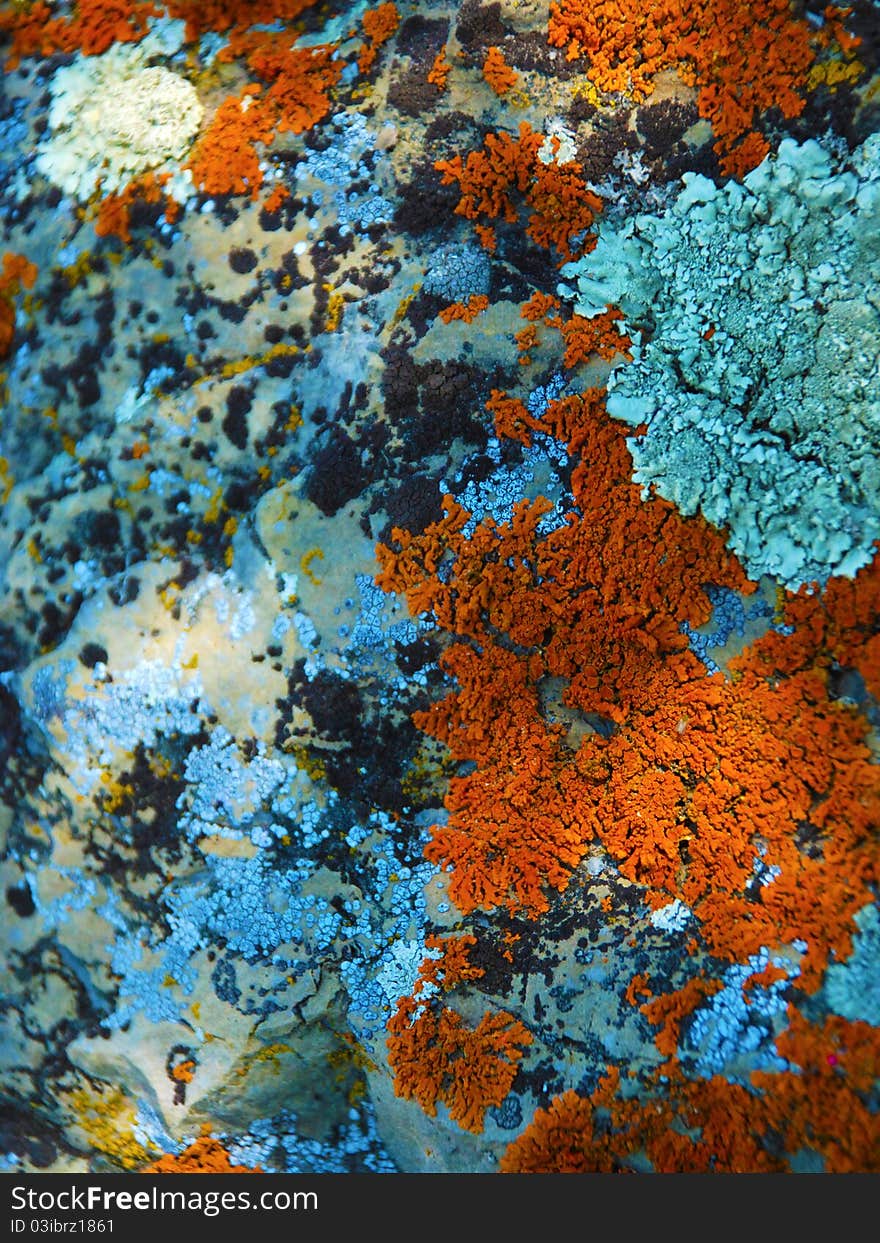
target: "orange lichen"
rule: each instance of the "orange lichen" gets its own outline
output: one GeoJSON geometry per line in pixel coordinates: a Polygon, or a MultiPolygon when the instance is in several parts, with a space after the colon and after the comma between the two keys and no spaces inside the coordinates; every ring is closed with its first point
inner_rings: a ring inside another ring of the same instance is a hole
{"type": "Polygon", "coordinates": [[[446,56],[446,50],[445,45],[436,55],[433,61],[427,77],[428,82],[437,87],[440,92],[446,89],[448,77],[452,68],[446,56]]]}
{"type": "Polygon", "coordinates": [[[610,1145],[597,1138],[594,1126],[594,1107],[590,1100],[571,1090],[551,1101],[548,1109],[538,1109],[530,1125],[506,1150],[499,1165],[500,1173],[612,1173],[617,1168],[610,1145]]]}
{"type": "Polygon", "coordinates": [[[208,32],[225,33],[233,29],[245,30],[255,25],[269,25],[276,22],[292,22],[316,4],[318,0],[164,0],[169,16],[186,21],[186,39],[193,42],[208,32]]]}
{"type": "Polygon", "coordinates": [[[205,134],[198,141],[188,164],[196,188],[210,195],[250,193],[253,200],[257,198],[263,175],[256,143],[268,144],[274,135],[274,118],[264,102],[258,98],[260,87],[248,86],[239,97],[230,97],[222,102],[205,134]]]}
{"type": "Polygon", "coordinates": [[[677,1052],[681,1023],[706,998],[722,989],[722,981],[710,980],[697,976],[690,978],[680,989],[657,996],[640,1005],[639,1009],[652,1024],[659,1025],[660,1030],[655,1034],[655,1043],[659,1052],[668,1058],[674,1058],[677,1052]]]}
{"type": "Polygon", "coordinates": [[[47,57],[55,53],[80,51],[86,55],[100,55],[115,43],[138,42],[148,33],[150,17],[160,17],[164,9],[146,0],[77,0],[70,16],[58,17],[54,15],[54,9],[40,0],[23,11],[16,7],[0,15],[0,33],[12,32],[12,46],[6,69],[15,69],[22,59],[31,56],[47,57]]]}
{"type": "Polygon", "coordinates": [[[389,40],[396,30],[400,21],[400,14],[393,0],[389,0],[374,9],[367,10],[362,17],[362,25],[369,42],[364,44],[358,57],[358,67],[361,73],[367,73],[373,66],[380,46],[389,40]]]}
{"type": "Polygon", "coordinates": [[[618,325],[623,319],[622,312],[609,306],[605,312],[590,318],[574,314],[566,322],[554,317],[547,321],[553,326],[557,326],[562,335],[565,345],[563,356],[563,365],[570,370],[596,356],[609,362],[619,355],[631,361],[628,348],[632,343],[630,337],[619,330],[618,325]]]}
{"type": "Polygon", "coordinates": [[[558,313],[559,299],[536,291],[521,308],[520,316],[532,325],[516,336],[520,350],[532,348],[537,341],[536,323],[540,320],[560,333],[564,342],[563,365],[570,370],[595,357],[610,361],[618,356],[631,360],[628,350],[632,340],[617,327],[623,320],[622,312],[610,305],[600,314],[589,318],[574,314],[566,320],[558,313]]]}
{"type": "Polygon", "coordinates": [[[438,316],[444,323],[448,324],[454,320],[458,320],[470,323],[489,307],[489,298],[484,295],[471,295],[466,303],[457,302],[440,310],[438,316]]]}
{"type": "Polygon", "coordinates": [[[260,82],[250,82],[238,95],[223,100],[204,135],[199,139],[188,165],[197,189],[211,195],[248,193],[256,200],[264,178],[258,146],[268,146],[279,132],[302,133],[322,119],[331,110],[330,92],[340,77],[342,65],[333,59],[333,48],[329,45],[302,48],[290,47],[290,36],[272,31],[250,31],[235,29],[218,55],[218,61],[242,60],[260,82]]]}
{"type": "MultiPolygon", "coordinates": [[[[127,184],[120,192],[107,195],[100,203],[95,224],[95,231],[98,236],[117,236],[128,245],[131,241],[130,213],[135,202],[158,203],[165,197],[164,186],[169,179],[169,174],[159,174],[149,172],[127,184]]],[[[170,222],[177,218],[181,206],[169,196],[166,200],[165,218],[170,222]]]]}
{"type": "Polygon", "coordinates": [[[791,0],[764,0],[758,7],[743,0],[700,0],[686,4],[676,0],[553,0],[547,36],[552,45],[566,48],[569,59],[589,56],[588,76],[601,91],[627,92],[638,102],[652,93],[657,75],[666,68],[676,68],[685,83],[696,87],[699,113],[711,121],[724,174],[740,176],[762,159],[769,145],[754,129],[759,118],[771,107],[778,107],[788,120],[801,114],[807,78],[819,48],[831,38],[848,51],[857,42],[845,33],[841,20],[846,10],[827,9],[826,20],[831,29],[814,34],[805,18],[795,14],[791,0]]]}
{"type": "Polygon", "coordinates": [[[744,993],[754,989],[765,989],[774,983],[787,979],[787,974],[783,968],[771,963],[762,969],[753,973],[744,981],[743,986],[744,993]]]}
{"type": "Polygon", "coordinates": [[[521,306],[520,317],[532,322],[546,318],[552,313],[558,310],[560,306],[560,301],[556,296],[537,291],[535,291],[526,303],[521,306]]]}
{"type": "Polygon", "coordinates": [[[523,121],[517,138],[503,132],[487,135],[482,150],[470,151],[464,161],[460,155],[434,163],[446,185],[458,182],[462,194],[455,212],[474,222],[479,235],[488,249],[494,249],[494,230],[489,238],[484,218],[515,224],[519,218],[519,211],[513,196],[521,197],[528,210],[527,234],[540,245],[558,251],[563,262],[579,257],[593,248],[596,238],[587,232],[602,206],[601,198],[585,188],[581,165],[575,161],[565,164],[545,163],[537,157],[545,138],[523,121]],[[571,248],[574,238],[583,235],[583,239],[574,253],[571,248]]]}
{"type": "Polygon", "coordinates": [[[521,1022],[505,1011],[485,1014],[475,1029],[468,1028],[460,1015],[449,1007],[422,1003],[413,998],[402,998],[388,1025],[389,1064],[395,1076],[394,1085],[396,1096],[417,1101],[427,1114],[435,1117],[438,1103],[446,1104],[453,1120],[466,1131],[482,1132],[486,1110],[501,1105],[511,1089],[523,1051],[532,1042],[531,1034],[521,1022]]]}
{"type": "Polygon", "coordinates": [[[539,1109],[529,1127],[507,1149],[499,1165],[502,1173],[573,1173],[626,1171],[635,1168],[635,1157],[646,1159],[657,1173],[759,1173],[792,1171],[792,1158],[806,1150],[819,1156],[827,1173],[880,1171],[880,1116],[866,1105],[864,1098],[876,1081],[880,1067],[880,1032],[867,1024],[831,1016],[820,1026],[813,1026],[792,1007],[789,1011],[789,1027],[776,1040],[777,1052],[800,1070],[753,1073],[750,1088],[716,1076],[706,1080],[686,1081],[675,1068],[666,1067],[666,1079],[645,1099],[625,1099],[618,1095],[619,1075],[614,1068],[588,1099],[570,1091],[550,1102],[548,1109],[539,1109]]]}
{"type": "Polygon", "coordinates": [[[15,326],[15,299],[22,287],[31,289],[37,277],[37,267],[24,256],[13,252],[7,252],[3,254],[2,269],[0,276],[0,360],[8,356],[13,344],[15,326]]]}
{"type": "Polygon", "coordinates": [[[507,64],[501,51],[496,45],[488,48],[482,68],[483,77],[497,95],[503,96],[518,84],[518,74],[507,64]]]}
{"type": "Polygon", "coordinates": [[[460,984],[480,978],[484,975],[484,969],[470,963],[470,953],[476,944],[476,937],[469,934],[449,937],[429,936],[424,943],[433,956],[425,957],[420,967],[419,975],[413,990],[413,996],[418,997],[430,986],[449,992],[460,984]]]}
{"type": "Polygon", "coordinates": [[[679,898],[694,913],[706,948],[720,958],[739,962],[766,947],[804,942],[800,983],[815,987],[829,960],[850,954],[855,917],[880,879],[880,790],[866,741],[868,722],[853,706],[830,696],[826,672],[832,659],[851,661],[875,677],[879,584],[875,568],[851,582],[832,580],[824,597],[793,596],[787,614],[799,624],[793,635],[772,632],[731,664],[732,678],[709,676],[682,633],[680,624],[699,625],[710,615],[703,583],[753,590],[719,534],[700,519],[686,519],[658,496],[644,500],[633,482],[624,429],[607,418],[599,390],[550,402],[543,416],[533,415],[521,400],[494,389],[488,404],[498,432],[527,444],[536,430],[564,440],[573,459],[573,512],[554,531],[539,534],[549,501],[520,502],[505,524],[488,517],[466,535],[470,515],[449,496],[444,501],[445,517],[416,537],[395,528],[394,547],[379,546],[380,586],[404,593],[413,614],[432,614],[438,626],[459,639],[440,659],[458,687],[413,720],[473,771],[451,779],[445,802],[450,819],[432,830],[425,856],[450,870],[449,896],[464,911],[501,906],[536,914],[547,908],[547,889],[563,889],[593,840],[599,840],[627,879],[642,885],[652,908],[679,898]],[[573,737],[546,716],[540,695],[545,678],[562,685],[562,702],[585,721],[573,737]],[[615,726],[604,737],[586,724],[594,714],[615,726]]]}
{"type": "Polygon", "coordinates": [[[210,1127],[204,1126],[200,1137],[179,1154],[166,1154],[139,1171],[143,1174],[252,1174],[264,1172],[259,1166],[253,1168],[232,1164],[227,1150],[220,1141],[210,1135],[210,1127]]]}
{"type": "MultiPolygon", "coordinates": [[[[598,390],[552,403],[539,420],[521,402],[494,389],[489,404],[499,430],[527,443],[536,429],[565,438],[578,459],[572,483],[579,510],[545,538],[536,533],[551,505],[543,500],[516,504],[508,524],[486,519],[466,538],[468,513],[447,496],[444,518],[416,538],[397,528],[391,533],[399,551],[380,545],[380,586],[404,592],[413,614],[431,611],[442,628],[481,645],[456,644],[445,652],[441,664],[458,680],[458,690],[414,717],[418,726],[447,745],[453,757],[477,765],[470,775],[452,779],[447,797],[448,824],[434,827],[425,855],[452,870],[449,894],[462,910],[503,905],[537,913],[547,908],[546,887],[563,888],[595,835],[608,836],[602,821],[611,799],[605,751],[615,743],[590,734],[573,753],[560,726],[545,721],[538,688],[543,677],[566,678],[565,703],[585,713],[597,712],[623,724],[634,711],[654,712],[657,703],[686,680],[703,682],[702,671],[679,629],[680,620],[700,625],[710,611],[701,584],[716,581],[743,588],[747,581],[717,534],[701,521],[684,520],[660,498],[644,503],[630,478],[631,464],[621,430],[606,417],[598,390]]],[[[635,818],[636,808],[657,798],[657,827],[649,839],[654,850],[668,829],[664,812],[677,779],[670,773],[650,778],[626,823],[635,818]]],[[[678,858],[673,836],[663,850],[678,858]]]]}
{"type": "Polygon", "coordinates": [[[753,650],[755,667],[763,669],[767,677],[786,676],[813,667],[828,671],[835,665],[859,669],[869,692],[876,698],[880,698],[880,544],[872,561],[852,578],[831,578],[821,595],[802,586],[796,594],[787,594],[781,619],[794,634],[768,633],[753,650]]]}
{"type": "Polygon", "coordinates": [[[263,209],[266,213],[271,214],[275,213],[290,196],[290,192],[286,186],[282,185],[277,185],[269,194],[263,204],[263,209]]]}
{"type": "Polygon", "coordinates": [[[525,404],[518,398],[511,398],[505,391],[493,389],[489,399],[486,403],[486,408],[494,417],[495,435],[516,440],[528,447],[531,443],[531,432],[543,430],[540,420],[531,416],[525,404]]]}
{"type": "Polygon", "coordinates": [[[537,347],[540,343],[539,335],[536,327],[532,323],[514,335],[519,354],[518,361],[519,365],[529,365],[532,360],[529,352],[537,347]]]}
{"type": "Polygon", "coordinates": [[[475,224],[474,231],[482,246],[490,253],[495,253],[497,246],[497,235],[495,229],[490,226],[479,224],[475,224]]]}
{"type": "Polygon", "coordinates": [[[267,31],[233,32],[227,45],[217,54],[219,62],[243,59],[250,71],[269,85],[257,102],[272,116],[273,126],[277,132],[302,133],[324,118],[330,110],[331,105],[329,93],[338,81],[342,70],[342,64],[333,58],[333,45],[321,45],[303,48],[291,47],[290,34],[267,31]]]}

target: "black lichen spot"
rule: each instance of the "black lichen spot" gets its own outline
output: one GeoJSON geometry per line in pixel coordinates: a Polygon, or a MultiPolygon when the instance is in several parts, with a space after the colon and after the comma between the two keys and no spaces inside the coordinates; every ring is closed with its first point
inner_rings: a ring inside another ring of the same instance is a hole
{"type": "Polygon", "coordinates": [[[636,118],[638,130],[645,140],[647,155],[651,158],[670,154],[683,135],[698,119],[698,111],[695,104],[685,104],[670,100],[640,108],[636,118]]]}
{"type": "Polygon", "coordinates": [[[308,474],[305,489],[306,496],[327,516],[332,516],[349,501],[360,495],[367,483],[367,479],[357,447],[345,432],[334,425],[322,434],[308,474]]]}
{"type": "Polygon", "coordinates": [[[311,681],[306,681],[302,687],[302,698],[305,707],[311,717],[316,730],[320,733],[335,740],[353,743],[359,732],[362,704],[358,688],[354,683],[329,670],[320,670],[311,681]]]}
{"type": "Polygon", "coordinates": [[[238,274],[246,274],[250,272],[257,266],[258,260],[256,253],[251,248],[241,247],[234,247],[229,251],[228,262],[232,270],[238,274]]]}
{"type": "Polygon", "coordinates": [[[107,551],[116,548],[120,539],[120,525],[117,513],[112,510],[93,510],[77,515],[73,524],[73,536],[82,548],[97,549],[107,551]]]}
{"type": "Polygon", "coordinates": [[[46,651],[57,645],[67,632],[84,598],[80,592],[74,592],[69,599],[65,597],[63,609],[53,601],[46,601],[40,611],[43,623],[38,630],[38,641],[46,651]]]}
{"type": "Polygon", "coordinates": [[[545,76],[553,76],[563,79],[569,79],[583,72],[583,62],[569,60],[562,50],[552,47],[548,44],[546,34],[536,30],[518,33],[506,39],[503,50],[506,61],[514,69],[537,72],[545,76]]]}
{"type": "Polygon", "coordinates": [[[400,53],[414,58],[431,59],[447,41],[449,22],[444,18],[427,18],[418,13],[407,18],[401,25],[397,34],[396,47],[400,53]]]}
{"type": "Polygon", "coordinates": [[[396,227],[402,231],[417,236],[430,230],[449,226],[445,223],[451,216],[460,198],[460,190],[457,184],[443,185],[441,175],[435,168],[432,160],[421,160],[413,166],[413,179],[399,189],[400,204],[396,210],[394,220],[396,227]]]}
{"type": "Polygon", "coordinates": [[[399,527],[414,533],[422,532],[429,524],[442,520],[442,510],[440,489],[436,480],[415,474],[401,482],[394,492],[383,498],[384,506],[389,520],[379,537],[383,544],[389,540],[392,527],[399,527]]]}
{"type": "Polygon", "coordinates": [[[397,665],[403,675],[408,677],[437,662],[440,654],[435,640],[430,636],[424,636],[407,643],[398,640],[394,643],[397,665]]]}
{"type": "Polygon", "coordinates": [[[247,307],[238,302],[234,301],[217,300],[216,305],[221,317],[228,322],[239,324],[244,320],[247,312],[247,307]]]}
{"type": "Polygon", "coordinates": [[[241,991],[237,984],[237,977],[234,964],[226,958],[219,960],[212,973],[211,980],[217,998],[235,1007],[241,999],[241,991]]]}
{"type": "Polygon", "coordinates": [[[109,590],[109,594],[112,601],[117,607],[121,607],[135,600],[139,594],[140,584],[139,578],[134,575],[126,574],[118,584],[114,584],[109,590]]]}
{"type": "Polygon", "coordinates": [[[510,1093],[500,1106],[491,1106],[488,1112],[490,1117],[502,1130],[516,1130],[522,1125],[523,1117],[522,1106],[519,1098],[516,1094],[510,1093]]]}
{"type": "Polygon", "coordinates": [[[391,81],[387,96],[388,104],[404,115],[417,116],[434,108],[440,99],[440,94],[436,86],[428,81],[425,66],[417,64],[402,72],[391,81]]]}
{"type": "Polygon", "coordinates": [[[89,642],[84,645],[79,654],[79,660],[85,667],[90,669],[99,663],[106,664],[108,657],[108,653],[104,647],[94,642],[89,642]]]}
{"type": "Polygon", "coordinates": [[[464,0],[459,12],[456,34],[461,45],[469,51],[477,51],[502,42],[507,33],[500,16],[501,6],[497,1],[483,6],[478,0],[464,0]]]}
{"type": "Polygon", "coordinates": [[[36,909],[30,887],[23,883],[21,885],[8,888],[6,892],[7,903],[20,918],[27,918],[33,915],[36,909]]]}
{"type": "Polygon", "coordinates": [[[227,437],[236,448],[243,450],[247,447],[248,435],[247,415],[252,405],[252,397],[248,389],[239,385],[231,387],[226,400],[227,412],[222,422],[222,428],[227,437]]]}

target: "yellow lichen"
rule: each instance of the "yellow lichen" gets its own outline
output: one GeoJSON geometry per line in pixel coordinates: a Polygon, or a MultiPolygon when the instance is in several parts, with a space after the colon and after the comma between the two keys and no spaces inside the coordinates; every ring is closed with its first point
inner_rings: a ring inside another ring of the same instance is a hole
{"type": "Polygon", "coordinates": [[[134,1136],[138,1118],[131,1101],[119,1088],[107,1087],[103,1091],[80,1089],[73,1092],[69,1102],[76,1120],[91,1148],[104,1154],[123,1169],[132,1170],[146,1163],[159,1149],[150,1142],[143,1144],[134,1136]]]}
{"type": "Polygon", "coordinates": [[[316,560],[323,560],[324,556],[323,551],[318,547],[314,547],[303,554],[300,561],[300,567],[304,575],[316,586],[321,586],[322,580],[315,575],[311,568],[312,562],[316,560]]]}

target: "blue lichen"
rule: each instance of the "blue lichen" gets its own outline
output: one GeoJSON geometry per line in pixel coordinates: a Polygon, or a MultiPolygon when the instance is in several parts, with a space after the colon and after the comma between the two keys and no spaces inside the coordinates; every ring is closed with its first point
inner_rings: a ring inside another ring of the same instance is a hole
{"type": "Polygon", "coordinates": [[[563,271],[574,284],[576,310],[593,316],[610,303],[620,305],[636,338],[633,362],[616,367],[607,385],[610,415],[646,429],[629,439],[637,482],[674,502],[685,515],[701,512],[713,525],[730,530],[729,544],[755,579],[766,572],[791,587],[855,572],[870,560],[880,529],[880,406],[875,388],[880,367],[880,308],[873,293],[880,280],[880,139],[874,134],[850,157],[842,157],[811,139],[802,145],[788,139],[740,184],[731,180],[720,187],[701,175],[686,174],[680,195],[662,216],[639,215],[617,232],[603,234],[595,251],[563,271]]]}

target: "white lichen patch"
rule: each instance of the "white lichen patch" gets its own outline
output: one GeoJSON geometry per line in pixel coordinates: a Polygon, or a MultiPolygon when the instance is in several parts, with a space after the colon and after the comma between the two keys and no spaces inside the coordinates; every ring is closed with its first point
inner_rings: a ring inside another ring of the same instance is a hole
{"type": "Polygon", "coordinates": [[[103,195],[117,191],[138,176],[152,170],[179,172],[179,162],[185,157],[201,124],[203,109],[194,87],[183,77],[159,65],[146,64],[144,51],[137,46],[114,45],[103,56],[77,56],[71,64],[56,71],[51,87],[53,99],[49,114],[49,134],[38,149],[37,168],[66,193],[83,201],[99,187],[103,195]]]}

